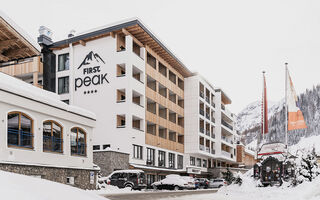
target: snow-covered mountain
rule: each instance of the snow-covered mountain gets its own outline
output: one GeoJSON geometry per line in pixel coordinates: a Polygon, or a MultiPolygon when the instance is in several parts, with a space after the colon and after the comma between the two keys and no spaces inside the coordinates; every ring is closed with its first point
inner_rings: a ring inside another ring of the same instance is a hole
{"type": "MultiPolygon", "coordinates": [[[[289,145],[298,143],[301,137],[308,137],[314,135],[320,135],[320,85],[314,87],[310,90],[308,89],[303,93],[299,95],[298,100],[298,106],[301,110],[303,114],[307,124],[308,128],[306,129],[290,131],[288,137],[289,145]]],[[[254,144],[258,134],[260,134],[261,110],[261,103],[257,101],[250,104],[243,110],[237,115],[237,128],[242,135],[242,140],[247,144],[254,144]]],[[[268,116],[269,118],[269,132],[267,135],[267,140],[270,141],[284,142],[285,133],[285,121],[284,100],[278,102],[269,102],[268,116]]]]}

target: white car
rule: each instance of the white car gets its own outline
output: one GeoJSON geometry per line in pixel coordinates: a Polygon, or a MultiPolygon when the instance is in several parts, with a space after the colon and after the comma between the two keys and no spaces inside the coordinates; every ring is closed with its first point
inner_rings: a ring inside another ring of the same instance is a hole
{"type": "Polygon", "coordinates": [[[209,188],[220,188],[227,185],[227,182],[223,179],[211,179],[209,182],[209,188]]]}
{"type": "Polygon", "coordinates": [[[171,175],[167,175],[166,178],[160,181],[154,182],[151,186],[155,189],[163,190],[162,189],[172,190],[189,189],[195,188],[194,181],[192,177],[180,176],[181,175],[169,174],[171,175]]]}

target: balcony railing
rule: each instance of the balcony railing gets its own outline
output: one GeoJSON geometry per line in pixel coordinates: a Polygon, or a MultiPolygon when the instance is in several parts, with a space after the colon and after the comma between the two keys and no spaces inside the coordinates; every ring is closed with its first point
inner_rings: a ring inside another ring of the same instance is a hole
{"type": "Polygon", "coordinates": [[[224,110],[225,110],[225,105],[223,104],[221,104],[221,109],[224,110]]]}
{"type": "Polygon", "coordinates": [[[11,145],[19,147],[29,148],[33,148],[33,141],[32,143],[33,138],[33,134],[29,132],[27,132],[20,130],[12,129],[8,129],[8,145],[11,145]]]}
{"type": "Polygon", "coordinates": [[[200,97],[204,98],[204,92],[202,91],[200,91],[200,95],[199,93],[200,97]]]}
{"type": "Polygon", "coordinates": [[[233,130],[233,126],[232,126],[223,120],[221,120],[222,125],[223,125],[230,129],[231,130],[233,130]]]}
{"type": "Polygon", "coordinates": [[[199,148],[201,151],[205,151],[205,146],[200,144],[199,147],[199,148]]]}
{"type": "Polygon", "coordinates": [[[210,114],[206,113],[206,117],[209,121],[210,119],[210,114]]]}
{"type": "Polygon", "coordinates": [[[206,130],[206,135],[210,136],[210,130],[206,130]]]}
{"type": "Polygon", "coordinates": [[[200,109],[200,115],[204,116],[204,110],[200,109]]]}
{"type": "Polygon", "coordinates": [[[226,136],[221,136],[221,139],[226,142],[233,144],[233,143],[232,139],[225,137],[226,136]]]}
{"type": "Polygon", "coordinates": [[[62,152],[63,140],[63,139],[52,136],[43,136],[43,150],[45,151],[60,152],[60,153],[62,152]]]}
{"type": "Polygon", "coordinates": [[[228,158],[232,158],[231,157],[232,154],[223,150],[221,150],[221,154],[226,157],[228,158]]]}
{"type": "Polygon", "coordinates": [[[74,155],[78,155],[85,156],[86,154],[86,144],[83,142],[77,142],[72,144],[71,145],[71,154],[74,155]]]}
{"type": "Polygon", "coordinates": [[[205,147],[205,151],[209,153],[210,153],[210,147],[205,147]]]}

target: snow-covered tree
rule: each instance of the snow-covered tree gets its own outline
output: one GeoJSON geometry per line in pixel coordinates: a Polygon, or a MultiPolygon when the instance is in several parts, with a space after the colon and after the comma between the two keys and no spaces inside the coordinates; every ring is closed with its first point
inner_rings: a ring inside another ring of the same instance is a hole
{"type": "Polygon", "coordinates": [[[298,157],[296,160],[296,177],[294,181],[294,184],[299,184],[305,181],[307,181],[311,182],[314,178],[320,174],[320,169],[317,163],[317,159],[314,150],[313,151],[309,151],[305,152],[302,151],[298,152],[298,157]]]}
{"type": "Polygon", "coordinates": [[[228,184],[231,184],[234,180],[235,179],[232,172],[229,170],[229,169],[228,167],[226,172],[222,172],[222,175],[225,180],[228,184]]]}

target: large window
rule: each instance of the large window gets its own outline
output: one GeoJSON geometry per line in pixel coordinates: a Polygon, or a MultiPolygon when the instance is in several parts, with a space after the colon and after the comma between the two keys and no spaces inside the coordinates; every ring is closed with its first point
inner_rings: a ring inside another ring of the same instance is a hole
{"type": "Polygon", "coordinates": [[[69,93],[69,77],[68,76],[64,77],[58,78],[58,94],[64,94],[69,93]]]}
{"type": "Polygon", "coordinates": [[[161,167],[165,167],[166,165],[165,166],[166,160],[165,156],[166,158],[166,153],[164,151],[160,151],[159,149],[158,156],[158,166],[161,167]]]}
{"type": "Polygon", "coordinates": [[[138,145],[133,145],[133,158],[139,159],[143,159],[143,147],[138,145]]]}
{"type": "Polygon", "coordinates": [[[147,165],[152,165],[152,167],[155,163],[155,150],[151,148],[147,148],[147,165]]]}
{"type": "Polygon", "coordinates": [[[63,54],[58,56],[58,71],[70,70],[69,69],[69,54],[67,53],[68,54],[63,54]]]}
{"type": "Polygon", "coordinates": [[[176,164],[178,164],[177,168],[179,169],[183,169],[183,156],[182,155],[178,155],[178,163],[176,164]]]}
{"type": "Polygon", "coordinates": [[[33,121],[30,117],[23,113],[19,112],[12,112],[8,114],[8,146],[14,146],[28,148],[33,148],[33,121]]]}
{"type": "Polygon", "coordinates": [[[201,167],[201,159],[199,158],[197,158],[197,167],[201,167]]]}
{"type": "Polygon", "coordinates": [[[70,141],[71,149],[71,154],[76,155],[86,156],[86,133],[80,128],[76,127],[71,129],[70,141]]]}
{"type": "Polygon", "coordinates": [[[169,168],[175,168],[175,154],[171,153],[169,153],[169,168]]]}
{"type": "Polygon", "coordinates": [[[63,143],[62,126],[57,123],[58,122],[50,121],[45,121],[43,124],[43,150],[45,151],[58,152],[62,153],[63,151],[63,143]]]}

